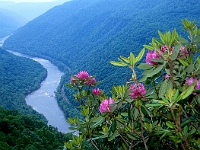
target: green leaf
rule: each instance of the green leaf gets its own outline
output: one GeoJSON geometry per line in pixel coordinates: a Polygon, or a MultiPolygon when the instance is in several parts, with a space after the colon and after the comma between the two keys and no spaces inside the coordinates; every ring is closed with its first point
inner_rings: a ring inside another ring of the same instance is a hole
{"type": "Polygon", "coordinates": [[[72,147],[72,142],[65,142],[64,144],[66,148],[71,149],[72,147]]]}
{"type": "Polygon", "coordinates": [[[169,128],[175,129],[175,127],[174,123],[173,123],[169,121],[167,121],[166,124],[169,128]]]}
{"type": "Polygon", "coordinates": [[[190,136],[196,132],[196,130],[193,126],[192,129],[189,133],[189,137],[190,136]]]}
{"type": "Polygon", "coordinates": [[[73,124],[74,122],[74,120],[72,118],[68,118],[67,122],[70,124],[73,124]]]}
{"type": "Polygon", "coordinates": [[[149,64],[144,63],[141,63],[137,66],[139,69],[143,69],[144,70],[153,68],[153,66],[149,64]]]}
{"type": "Polygon", "coordinates": [[[100,125],[101,125],[105,118],[101,117],[98,117],[99,120],[97,122],[97,119],[94,119],[95,124],[91,125],[91,128],[94,128],[100,125]]]}
{"type": "Polygon", "coordinates": [[[124,112],[120,114],[123,116],[126,117],[128,116],[128,113],[124,112]]]}
{"type": "Polygon", "coordinates": [[[129,134],[127,134],[128,137],[133,140],[137,140],[138,139],[133,136],[129,134]]]}
{"type": "Polygon", "coordinates": [[[190,64],[186,69],[187,74],[188,73],[192,73],[194,69],[194,64],[190,64]]]}
{"type": "Polygon", "coordinates": [[[151,77],[156,74],[158,73],[163,69],[164,65],[160,65],[158,66],[144,72],[143,71],[143,75],[146,75],[147,77],[151,77]]]}
{"type": "Polygon", "coordinates": [[[112,132],[115,132],[117,124],[115,118],[112,122],[111,129],[112,132]]]}
{"type": "Polygon", "coordinates": [[[179,53],[180,49],[182,46],[183,45],[179,44],[177,46],[176,44],[174,51],[171,56],[170,55],[171,60],[176,60],[179,53]]]}
{"type": "Polygon", "coordinates": [[[186,125],[183,129],[183,133],[187,138],[188,132],[188,126],[186,125]]]}
{"type": "Polygon", "coordinates": [[[179,58],[180,63],[185,66],[189,66],[188,62],[181,58],[179,58]]]}
{"type": "Polygon", "coordinates": [[[130,55],[129,59],[131,67],[132,65],[133,67],[136,62],[134,54],[131,52],[130,55]]]}
{"type": "Polygon", "coordinates": [[[171,43],[173,43],[175,39],[179,38],[178,37],[178,35],[175,28],[172,33],[171,43]]]}
{"type": "Polygon", "coordinates": [[[144,47],[140,52],[136,58],[136,62],[139,62],[143,56],[145,52],[145,51],[144,47]]]}
{"type": "Polygon", "coordinates": [[[179,35],[178,40],[181,42],[179,43],[185,44],[189,43],[188,42],[186,39],[180,36],[179,35]]]}
{"type": "Polygon", "coordinates": [[[146,104],[146,107],[156,107],[163,106],[163,104],[156,103],[154,104],[146,104]]]}
{"type": "Polygon", "coordinates": [[[104,119],[104,117],[100,116],[99,117],[95,117],[91,118],[91,122],[98,122],[100,120],[104,119]]]}
{"type": "Polygon", "coordinates": [[[115,130],[115,131],[112,135],[112,136],[108,138],[108,141],[112,141],[113,139],[119,135],[117,130],[115,130]]]}
{"type": "Polygon", "coordinates": [[[158,33],[162,42],[165,43],[164,35],[160,32],[162,31],[158,31],[158,33]]]}
{"type": "Polygon", "coordinates": [[[156,103],[165,105],[169,103],[168,101],[157,100],[153,100],[154,105],[156,103]]]}
{"type": "Polygon", "coordinates": [[[147,45],[143,45],[146,49],[150,50],[154,50],[155,48],[151,46],[147,45]]]}
{"type": "Polygon", "coordinates": [[[123,56],[120,56],[121,59],[127,63],[130,63],[129,59],[123,56]]]}
{"type": "Polygon", "coordinates": [[[179,94],[179,90],[177,89],[173,97],[173,101],[176,101],[177,97],[178,99],[179,94]]]}
{"type": "Polygon", "coordinates": [[[139,82],[143,82],[147,80],[145,79],[149,78],[147,76],[143,76],[139,81],[139,82]]]}
{"type": "Polygon", "coordinates": [[[159,95],[160,99],[166,92],[167,90],[166,86],[167,88],[167,84],[168,80],[163,80],[165,81],[161,82],[161,85],[159,91],[159,95]]]}
{"type": "Polygon", "coordinates": [[[180,102],[178,101],[182,100],[186,98],[190,95],[191,95],[194,90],[195,84],[196,86],[197,81],[194,81],[196,82],[192,82],[194,83],[187,89],[180,94],[176,101],[176,102],[180,102]]]}
{"type": "Polygon", "coordinates": [[[155,38],[151,39],[153,40],[161,46],[163,45],[163,43],[157,39],[155,38]]]}
{"type": "Polygon", "coordinates": [[[191,122],[192,120],[189,118],[185,119],[181,124],[181,128],[182,127],[191,122]]]}
{"type": "Polygon", "coordinates": [[[165,43],[167,46],[171,46],[171,35],[170,31],[169,31],[165,33],[164,36],[165,40],[164,38],[165,41],[165,43]]]}
{"type": "Polygon", "coordinates": [[[127,66],[129,65],[123,62],[121,62],[111,61],[110,63],[115,66],[127,66]]]}
{"type": "Polygon", "coordinates": [[[160,141],[161,140],[169,134],[170,134],[170,131],[167,131],[165,130],[164,134],[160,137],[160,141]]]}

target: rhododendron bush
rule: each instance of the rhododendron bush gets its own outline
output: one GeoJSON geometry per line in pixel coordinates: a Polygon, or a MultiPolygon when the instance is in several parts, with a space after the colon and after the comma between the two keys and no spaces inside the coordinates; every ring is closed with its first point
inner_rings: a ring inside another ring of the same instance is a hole
{"type": "Polygon", "coordinates": [[[67,120],[71,125],[71,130],[77,133],[73,135],[72,140],[65,142],[66,149],[87,149],[106,150],[157,149],[157,150],[164,149],[200,149],[200,61],[200,31],[195,23],[187,20],[182,20],[183,28],[188,34],[188,39],[179,36],[177,31],[162,33],[158,30],[159,39],[153,38],[151,43],[143,48],[137,57],[131,52],[129,57],[120,56],[119,61],[111,61],[111,65],[126,67],[132,71],[132,76],[129,82],[122,85],[112,87],[112,91],[109,96],[102,90],[98,88],[98,81],[86,71],[81,71],[77,74],[71,77],[70,84],[66,84],[77,91],[74,95],[75,99],[80,103],[79,109],[83,117],[81,118],[74,117],[67,120]],[[137,74],[136,67],[143,71],[142,76],[137,74]],[[144,56],[145,62],[139,63],[144,56]]]}

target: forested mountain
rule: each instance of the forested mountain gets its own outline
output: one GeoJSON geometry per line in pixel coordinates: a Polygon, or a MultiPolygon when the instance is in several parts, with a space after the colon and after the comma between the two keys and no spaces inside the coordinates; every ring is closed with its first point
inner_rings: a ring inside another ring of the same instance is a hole
{"type": "Polygon", "coordinates": [[[22,16],[18,15],[14,12],[4,9],[1,9],[0,7],[0,38],[1,38],[10,34],[13,33],[13,32],[24,24],[25,20],[22,16]]]}
{"type": "MultiPolygon", "coordinates": [[[[158,0],[108,0],[73,0],[60,6],[57,6],[27,24],[18,30],[6,40],[3,46],[4,48],[14,50],[30,55],[42,57],[50,60],[66,73],[62,83],[69,82],[70,75],[81,70],[86,70],[92,75],[96,75],[97,80],[103,80],[101,88],[108,90],[111,90],[111,85],[114,85],[123,83],[128,79],[127,74],[128,71],[121,68],[115,68],[108,63],[112,60],[116,60],[120,55],[127,56],[131,50],[135,55],[141,50],[143,44],[147,44],[152,40],[149,38],[157,36],[157,30],[161,30],[163,32],[177,28],[178,33],[180,30],[181,20],[186,18],[190,20],[197,20],[198,25],[200,22],[200,2],[196,0],[175,0],[177,1],[165,0],[162,1],[158,0]],[[68,73],[69,68],[73,71],[68,73]]],[[[184,35],[184,33],[179,34],[184,35]]]]}
{"type": "Polygon", "coordinates": [[[37,115],[39,119],[46,121],[46,120],[43,115],[40,114],[27,105],[25,101],[25,96],[29,93],[39,88],[40,84],[45,78],[47,74],[47,72],[45,68],[41,65],[39,63],[27,58],[15,56],[15,55],[8,52],[0,48],[0,101],[0,106],[10,110],[17,110],[21,113],[28,115],[33,115],[33,114],[37,115]]]}
{"type": "Polygon", "coordinates": [[[29,116],[22,114],[19,113],[15,110],[9,111],[4,109],[0,107],[0,149],[3,150],[62,150],[63,148],[63,143],[67,140],[67,136],[60,132],[55,128],[51,126],[47,126],[43,121],[39,120],[34,116],[29,116]]]}

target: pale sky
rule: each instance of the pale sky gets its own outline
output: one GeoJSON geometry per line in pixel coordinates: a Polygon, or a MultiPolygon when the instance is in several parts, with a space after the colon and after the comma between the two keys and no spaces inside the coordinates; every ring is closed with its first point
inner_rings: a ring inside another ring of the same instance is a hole
{"type": "Polygon", "coordinates": [[[18,2],[48,2],[57,1],[55,0],[0,0],[1,1],[5,1],[18,2]]]}

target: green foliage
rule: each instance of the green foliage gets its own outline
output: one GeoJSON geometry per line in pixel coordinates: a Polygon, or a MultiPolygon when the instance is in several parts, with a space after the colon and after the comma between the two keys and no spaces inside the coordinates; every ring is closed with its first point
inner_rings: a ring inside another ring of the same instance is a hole
{"type": "Polygon", "coordinates": [[[49,126],[44,122],[40,120],[39,120],[34,116],[28,116],[21,114],[16,111],[10,111],[6,110],[1,107],[0,108],[0,148],[3,150],[22,150],[20,149],[29,150],[51,150],[55,149],[58,150],[62,150],[64,141],[70,138],[71,136],[70,134],[66,134],[66,135],[58,131],[56,127],[49,126]]]}
{"type": "Polygon", "coordinates": [[[104,150],[111,149],[115,150],[146,149],[200,149],[200,122],[199,118],[200,102],[200,75],[200,63],[199,58],[200,46],[193,40],[200,35],[199,30],[196,24],[185,19],[186,20],[182,20],[184,27],[183,29],[189,33],[189,39],[186,44],[186,40],[182,40],[176,31],[163,33],[159,32],[159,39],[153,38],[151,45],[143,45],[146,49],[158,51],[159,57],[150,59],[155,63],[146,64],[142,63],[136,65],[138,68],[143,70],[143,75],[142,80],[145,85],[145,92],[136,75],[135,64],[141,59],[144,54],[143,48],[136,58],[132,52],[128,58],[120,56],[119,61],[110,61],[114,65],[127,67],[132,70],[132,76],[129,82],[124,85],[116,86],[112,86],[112,98],[115,102],[111,102],[107,95],[101,91],[101,94],[95,94],[92,90],[97,85],[88,85],[86,80],[78,76],[74,76],[69,85],[74,88],[77,92],[74,96],[79,104],[80,111],[83,118],[69,118],[68,121],[73,127],[71,129],[78,132],[78,135],[74,135],[71,140],[66,141],[65,145],[66,149],[79,149],[83,150],[90,149],[104,150]],[[157,42],[161,40],[163,42],[157,42]]]}

